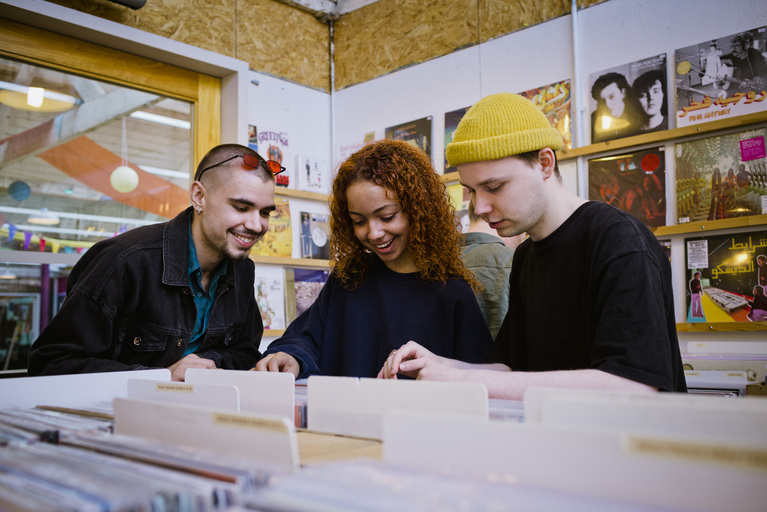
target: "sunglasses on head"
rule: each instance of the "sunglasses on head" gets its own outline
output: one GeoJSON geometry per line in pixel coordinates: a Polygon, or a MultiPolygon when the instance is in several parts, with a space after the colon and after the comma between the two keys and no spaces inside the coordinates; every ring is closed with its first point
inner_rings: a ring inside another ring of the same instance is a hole
{"type": "Polygon", "coordinates": [[[196,175],[196,180],[199,180],[205,171],[237,158],[242,158],[246,165],[254,169],[258,168],[262,163],[264,168],[269,171],[274,175],[277,175],[286,170],[286,168],[281,166],[279,162],[272,160],[266,160],[257,153],[255,155],[251,154],[246,154],[233,156],[203,169],[196,175]]]}

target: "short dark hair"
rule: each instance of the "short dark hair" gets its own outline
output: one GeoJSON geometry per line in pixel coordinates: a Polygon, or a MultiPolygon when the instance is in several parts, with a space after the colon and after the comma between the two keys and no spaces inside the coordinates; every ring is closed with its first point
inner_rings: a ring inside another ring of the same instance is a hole
{"type": "Polygon", "coordinates": [[[633,86],[634,93],[640,94],[648,91],[655,83],[657,81],[665,88],[665,78],[664,73],[657,69],[653,69],[644,73],[635,79],[633,86]]]}
{"type": "Polygon", "coordinates": [[[627,80],[624,75],[616,72],[610,72],[599,76],[593,85],[592,84],[591,95],[597,102],[601,101],[599,96],[603,89],[613,83],[615,83],[620,89],[629,90],[630,88],[627,80]]]}
{"type": "MultiPolygon", "coordinates": [[[[512,156],[521,160],[532,166],[540,161],[539,158],[539,154],[540,150],[535,150],[527,152],[518,154],[512,156]]],[[[560,172],[558,168],[558,162],[556,152],[552,150],[554,154],[554,173],[557,179],[561,182],[561,176],[560,172]]]]}
{"type": "MultiPolygon", "coordinates": [[[[228,159],[246,154],[257,155],[259,154],[249,147],[238,144],[227,143],[216,146],[207,152],[198,165],[193,179],[198,180],[200,177],[201,171],[211,167],[228,159]]],[[[274,181],[274,174],[266,169],[265,169],[263,163],[256,169],[257,174],[265,181],[274,181]]],[[[205,171],[206,175],[218,167],[205,171]]],[[[228,162],[220,167],[229,166],[228,162]]]]}
{"type": "Polygon", "coordinates": [[[749,32],[741,32],[732,37],[732,44],[739,44],[744,47],[748,45],[749,47],[753,46],[754,35],[749,32]]]}

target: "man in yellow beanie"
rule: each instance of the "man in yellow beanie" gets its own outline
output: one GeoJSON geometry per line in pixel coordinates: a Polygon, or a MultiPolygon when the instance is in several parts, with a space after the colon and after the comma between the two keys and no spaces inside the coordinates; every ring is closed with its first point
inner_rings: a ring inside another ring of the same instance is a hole
{"type": "Polygon", "coordinates": [[[457,166],[462,184],[469,189],[476,213],[504,238],[526,232],[530,237],[516,249],[512,265],[508,314],[497,336],[487,364],[474,365],[436,356],[411,340],[388,358],[378,377],[393,378],[400,374],[421,379],[485,383],[491,397],[521,399],[529,386],[600,389],[643,392],[655,390],[687,391],[676,332],[669,260],[650,230],[629,214],[601,202],[586,201],[564,188],[558,169],[555,151],[562,148],[562,138],[536,106],[518,94],[500,93],[483,98],[466,113],[446,150],[450,165],[457,166]]]}

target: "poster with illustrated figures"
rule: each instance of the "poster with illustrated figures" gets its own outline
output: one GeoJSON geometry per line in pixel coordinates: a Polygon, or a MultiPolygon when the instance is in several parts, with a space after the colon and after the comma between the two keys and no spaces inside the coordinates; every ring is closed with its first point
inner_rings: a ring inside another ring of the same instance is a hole
{"type": "Polygon", "coordinates": [[[260,312],[264,327],[264,329],[286,329],[284,296],[283,273],[281,269],[276,267],[262,266],[257,273],[254,284],[256,299],[260,312]]]}
{"type": "Polygon", "coordinates": [[[765,136],[767,129],[763,127],[740,132],[720,135],[675,144],[676,173],[677,223],[699,222],[755,215],[767,214],[767,148],[765,136]]]}
{"type": "Polygon", "coordinates": [[[767,321],[767,298],[764,293],[767,286],[767,231],[756,231],[746,233],[697,237],[685,239],[686,274],[686,292],[687,302],[686,321],[692,323],[767,321]]]}
{"type": "Polygon", "coordinates": [[[714,120],[744,115],[767,110],[767,26],[752,29],[708,40],[676,50],[674,73],[676,85],[676,122],[678,127],[697,125],[714,120]]]}

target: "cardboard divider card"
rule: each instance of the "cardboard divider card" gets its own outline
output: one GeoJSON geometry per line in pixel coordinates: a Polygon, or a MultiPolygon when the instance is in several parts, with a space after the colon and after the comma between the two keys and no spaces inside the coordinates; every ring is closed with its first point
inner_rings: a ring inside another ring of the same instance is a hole
{"type": "Polygon", "coordinates": [[[114,402],[115,433],[145,438],[219,452],[235,456],[252,459],[258,468],[269,468],[276,471],[295,472],[299,464],[298,449],[295,428],[287,418],[273,415],[236,413],[218,408],[117,398],[114,402]]]}
{"type": "Polygon", "coordinates": [[[564,425],[578,426],[586,428],[658,432],[691,437],[702,437],[759,442],[767,440],[767,401],[759,399],[729,399],[717,396],[695,395],[667,393],[639,394],[585,390],[546,388],[529,388],[525,394],[525,420],[527,424],[539,424],[551,426],[564,425]]]}
{"type": "Polygon", "coordinates": [[[268,413],[285,416],[293,420],[294,416],[294,399],[295,379],[292,373],[263,372],[232,370],[212,370],[197,368],[191,368],[186,371],[185,382],[191,384],[208,384],[232,386],[236,386],[239,391],[240,407],[240,412],[268,413]]]}
{"type": "Polygon", "coordinates": [[[129,379],[128,384],[128,398],[139,400],[145,400],[219,408],[239,412],[240,408],[239,390],[233,385],[226,386],[209,384],[191,384],[184,382],[165,382],[133,379],[129,379]]]}
{"type": "Polygon", "coordinates": [[[518,486],[558,491],[666,509],[719,512],[723,510],[760,511],[767,501],[767,438],[757,443],[731,440],[691,439],[682,434],[668,435],[655,432],[624,432],[583,428],[578,426],[565,427],[486,421],[451,415],[410,411],[390,411],[384,419],[383,456],[385,463],[446,474],[471,477],[518,486]]]}
{"type": "Polygon", "coordinates": [[[170,382],[171,374],[167,368],[160,369],[114,372],[46,376],[24,377],[8,379],[0,379],[0,407],[34,407],[40,405],[51,405],[74,408],[88,407],[103,402],[110,402],[116,397],[127,397],[127,381],[131,379],[145,379],[170,382]]]}
{"type": "Polygon", "coordinates": [[[308,380],[308,430],[381,439],[383,415],[389,410],[398,409],[444,412],[466,415],[484,420],[488,420],[488,397],[486,388],[479,384],[373,379],[369,378],[311,376],[308,380]]]}

